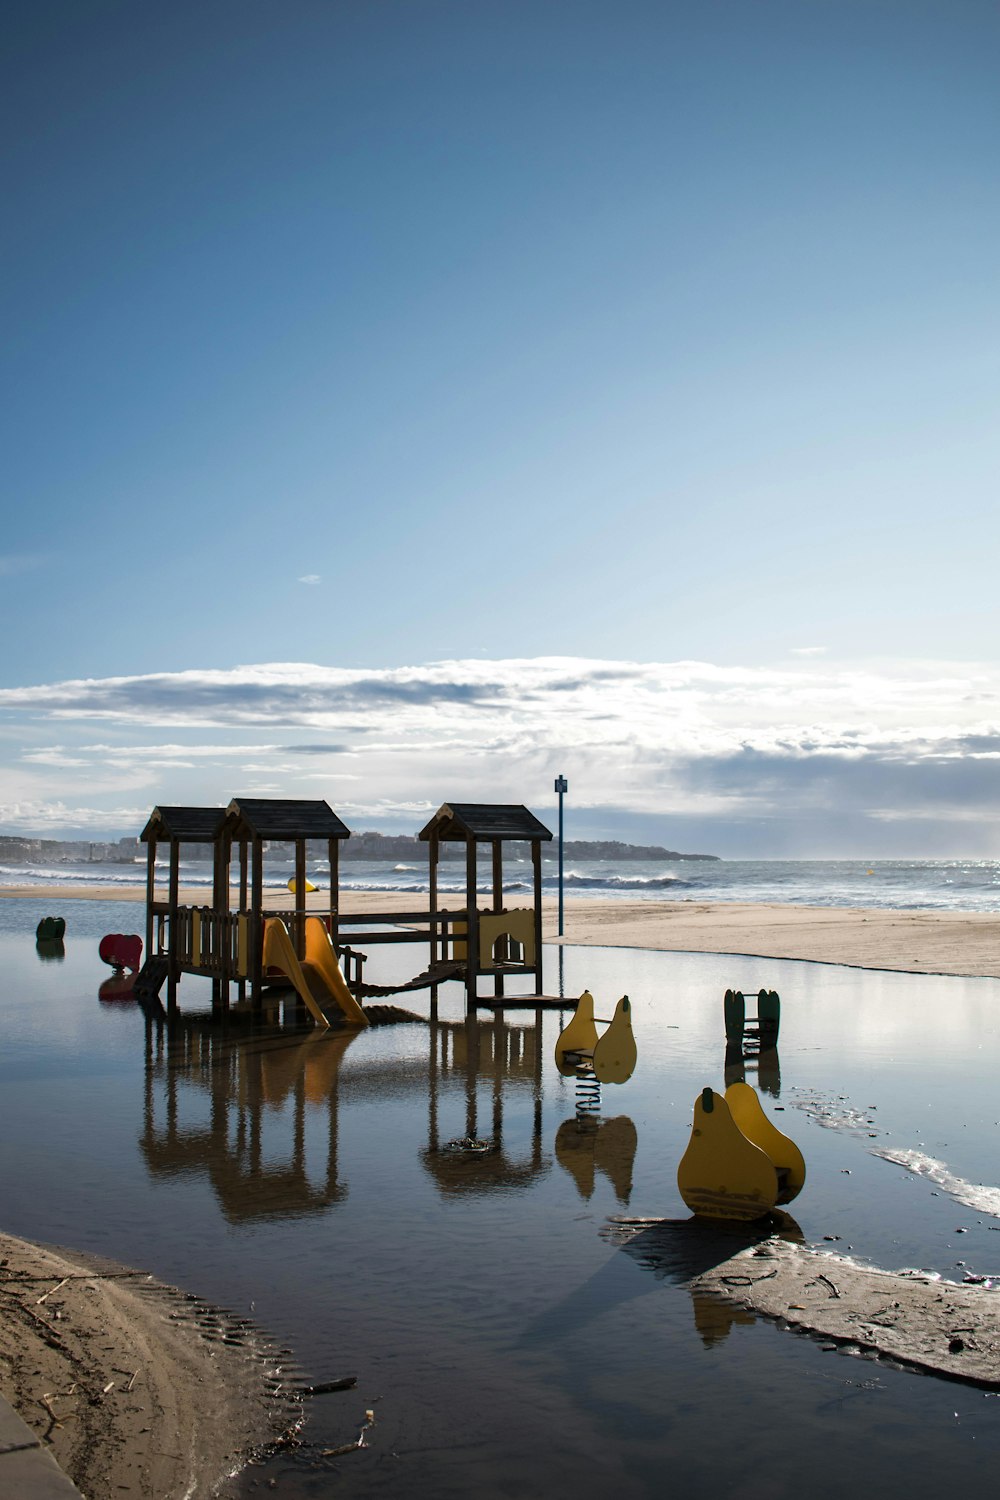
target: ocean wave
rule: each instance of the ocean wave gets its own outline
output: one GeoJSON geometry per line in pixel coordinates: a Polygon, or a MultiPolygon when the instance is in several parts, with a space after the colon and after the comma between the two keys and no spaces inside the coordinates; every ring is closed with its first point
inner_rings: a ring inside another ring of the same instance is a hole
{"type": "MultiPolygon", "coordinates": [[[[791,906],[870,907],[882,910],[997,911],[1000,898],[1000,861],[725,861],[667,869],[663,861],[591,861],[576,857],[568,861],[564,883],[567,896],[577,899],[672,901],[699,899],[712,902],[777,902],[791,906]]],[[[0,865],[0,888],[31,884],[77,891],[90,884],[132,894],[145,883],[145,865],[70,859],[53,863],[34,854],[23,864],[6,857],[0,865]]],[[[428,890],[428,871],[417,856],[410,859],[350,862],[339,866],[345,891],[401,890],[416,896],[428,890]]],[[[180,884],[200,894],[212,891],[212,862],[198,859],[192,847],[180,859],[180,884]]],[[[517,903],[530,894],[533,876],[523,861],[505,862],[505,892],[517,903]]],[[[265,860],[265,879],[269,893],[278,892],[295,873],[294,862],[269,853],[265,860]]],[[[450,899],[465,894],[465,860],[444,861],[438,870],[450,899]]],[[[329,886],[328,861],[310,856],[307,869],[315,885],[329,886]]],[[[556,862],[545,858],[542,887],[550,899],[558,888],[556,862]]],[[[492,892],[490,863],[481,861],[478,874],[481,896],[492,892]]],[[[169,873],[162,858],[157,866],[157,891],[165,891],[169,873]]],[[[239,880],[236,860],[230,872],[233,885],[239,880]]]]}
{"type": "MultiPolygon", "coordinates": [[[[341,880],[340,887],[342,891],[352,891],[362,893],[378,892],[423,895],[427,895],[429,891],[428,881],[405,882],[384,880],[372,881],[354,880],[341,880]]],[[[437,888],[439,895],[456,895],[464,897],[466,893],[465,884],[439,882],[437,888]]],[[[503,884],[502,890],[506,894],[530,892],[531,887],[528,883],[515,881],[503,884]]],[[[479,894],[480,902],[490,894],[481,888],[479,894]]]]}
{"type": "Polygon", "coordinates": [[[9,885],[34,884],[73,884],[143,886],[145,881],[145,871],[133,870],[132,866],[125,866],[125,872],[110,873],[104,865],[92,871],[67,868],[56,865],[32,866],[0,866],[0,884],[9,885]]]}
{"type": "MultiPolygon", "coordinates": [[[[620,890],[655,890],[673,888],[687,888],[693,883],[673,876],[633,877],[614,875],[601,875],[591,876],[569,871],[564,878],[565,888],[620,890]]],[[[557,877],[544,877],[542,887],[558,887],[557,877]]]]}

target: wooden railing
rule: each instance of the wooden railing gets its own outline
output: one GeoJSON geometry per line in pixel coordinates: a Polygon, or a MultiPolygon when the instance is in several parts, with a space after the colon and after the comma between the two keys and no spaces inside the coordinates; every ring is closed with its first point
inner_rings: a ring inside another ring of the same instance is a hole
{"type": "MultiPolygon", "coordinates": [[[[220,913],[209,907],[178,906],[172,920],[168,903],[155,903],[152,908],[153,924],[152,956],[172,956],[179,968],[220,979],[246,979],[252,977],[253,918],[249,912],[232,911],[220,913]],[[171,942],[171,919],[174,928],[171,942]]],[[[343,943],[336,946],[346,981],[351,988],[361,983],[366,955],[343,943]]],[[[266,918],[276,917],[288,927],[293,943],[297,943],[299,926],[310,912],[289,910],[266,912],[266,918]]]]}
{"type": "MultiPolygon", "coordinates": [[[[179,969],[225,980],[254,979],[253,945],[261,940],[251,913],[238,911],[218,912],[207,906],[177,906],[173,917],[168,903],[159,902],[152,904],[153,936],[150,956],[171,956],[179,969]]],[[[339,916],[336,947],[347,983],[353,988],[361,983],[366,954],[358,949],[389,943],[431,943],[432,964],[467,960],[466,911],[462,910],[429,911],[350,914],[339,916]],[[343,941],[349,935],[358,948],[343,941]]],[[[507,934],[499,934],[492,948],[492,970],[524,967],[525,950],[507,934]]],[[[259,920],[275,918],[285,922],[297,951],[304,951],[304,918],[318,914],[294,908],[266,912],[259,920]]],[[[483,917],[499,915],[484,909],[483,917]]],[[[476,965],[482,973],[490,971],[486,966],[476,965]]]]}

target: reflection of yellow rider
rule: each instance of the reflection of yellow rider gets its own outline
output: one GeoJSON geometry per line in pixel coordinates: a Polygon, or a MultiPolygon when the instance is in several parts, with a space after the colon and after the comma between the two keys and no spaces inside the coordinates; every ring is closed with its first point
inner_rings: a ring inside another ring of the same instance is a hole
{"type": "Polygon", "coordinates": [[[560,1125],[555,1138],[555,1155],[559,1163],[572,1177],[582,1198],[589,1201],[594,1191],[597,1171],[602,1171],[610,1183],[620,1204],[627,1207],[630,1199],[637,1142],[636,1126],[628,1116],[621,1116],[601,1122],[586,1117],[567,1120],[560,1125]]]}

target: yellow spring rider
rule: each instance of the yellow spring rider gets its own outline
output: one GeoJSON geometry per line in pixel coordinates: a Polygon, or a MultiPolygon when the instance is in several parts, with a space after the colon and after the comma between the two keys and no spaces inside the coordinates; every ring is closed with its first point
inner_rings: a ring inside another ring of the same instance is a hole
{"type": "Polygon", "coordinates": [[[753,1220],[794,1199],[805,1185],[805,1164],[799,1148],[773,1125],[763,1111],[755,1090],[744,1082],[732,1083],[723,1096],[706,1087],[695,1101],[691,1139],[678,1167],[677,1182],[683,1201],[695,1215],[718,1219],[753,1220]]]}
{"type": "Polygon", "coordinates": [[[623,996],[618,1003],[611,1021],[607,1023],[607,1029],[599,1038],[594,1015],[594,998],[589,990],[585,990],[581,995],[574,1015],[557,1040],[555,1051],[556,1066],[563,1076],[576,1076],[580,1065],[590,1065],[597,1082],[624,1083],[634,1073],[637,1057],[636,1045],[632,1029],[629,996],[623,996]]]}

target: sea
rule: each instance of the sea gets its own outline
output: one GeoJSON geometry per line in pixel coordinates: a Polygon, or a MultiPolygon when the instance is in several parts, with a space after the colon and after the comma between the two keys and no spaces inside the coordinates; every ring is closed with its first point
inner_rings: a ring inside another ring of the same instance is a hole
{"type": "MultiPolygon", "coordinates": [[[[974,911],[994,911],[1000,907],[1000,861],[984,859],[632,861],[632,860],[565,861],[563,878],[565,897],[693,902],[774,902],[815,906],[974,911]]],[[[145,884],[145,860],[139,857],[133,865],[85,861],[34,865],[0,864],[0,887],[29,884],[73,887],[88,884],[128,888],[145,884]]],[[[340,869],[341,891],[411,893],[416,897],[428,893],[427,865],[418,862],[343,860],[340,869]]],[[[531,861],[507,858],[504,863],[504,891],[514,899],[532,889],[531,861]]],[[[283,888],[295,871],[292,859],[273,854],[265,856],[265,886],[283,888]]],[[[439,893],[464,895],[464,862],[445,860],[439,868],[439,893]]],[[[181,859],[181,885],[210,888],[213,876],[209,862],[181,859]]],[[[543,859],[543,891],[550,895],[559,891],[558,861],[554,855],[543,859]]],[[[330,868],[324,860],[310,860],[307,877],[320,889],[327,883],[330,868]]],[[[490,890],[490,869],[485,862],[480,869],[480,889],[490,890]]]]}

